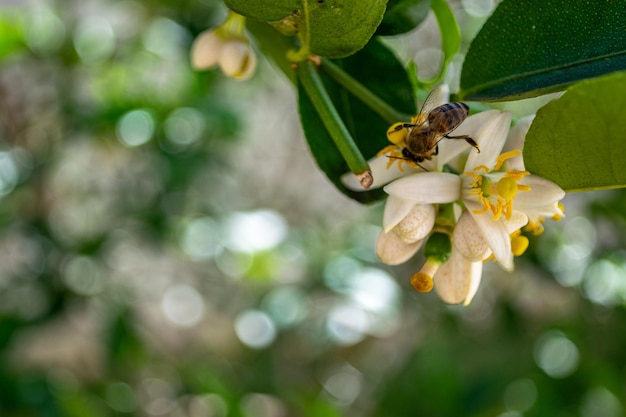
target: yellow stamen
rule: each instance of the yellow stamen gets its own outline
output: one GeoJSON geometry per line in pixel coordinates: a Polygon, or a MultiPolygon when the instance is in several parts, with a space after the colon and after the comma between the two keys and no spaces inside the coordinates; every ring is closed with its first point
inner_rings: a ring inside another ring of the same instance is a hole
{"type": "Polygon", "coordinates": [[[479,165],[473,169],[473,171],[477,171],[481,170],[487,172],[491,171],[490,170],[486,165],[479,165]]]}
{"type": "Polygon", "coordinates": [[[500,155],[497,159],[496,163],[494,167],[494,170],[499,170],[505,161],[518,155],[521,154],[521,150],[515,150],[507,152],[506,152],[500,155]]]}
{"type": "Polygon", "coordinates": [[[543,217],[538,219],[529,221],[527,225],[524,228],[524,230],[532,233],[536,236],[542,234],[544,230],[544,227],[542,223],[544,222],[544,221],[543,217]]]}
{"type": "MultiPolygon", "coordinates": [[[[553,221],[554,220],[557,221],[561,220],[564,216],[564,214],[558,214],[558,213],[552,216],[553,221]]],[[[564,205],[560,202],[558,202],[558,207],[561,211],[561,213],[564,213],[564,205]]]]}
{"type": "Polygon", "coordinates": [[[509,171],[505,173],[506,178],[507,177],[509,177],[515,180],[515,181],[519,181],[525,176],[529,175],[530,173],[527,171],[509,171]]]}

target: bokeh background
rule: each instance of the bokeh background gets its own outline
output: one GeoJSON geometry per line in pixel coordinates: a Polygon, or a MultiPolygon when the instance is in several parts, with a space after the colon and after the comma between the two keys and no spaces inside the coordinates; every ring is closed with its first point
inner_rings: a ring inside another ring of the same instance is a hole
{"type": "MultiPolygon", "coordinates": [[[[191,70],[187,53],[196,34],[222,21],[227,11],[218,0],[0,0],[0,416],[21,417],[187,416],[191,417],[476,416],[618,417],[626,414],[626,195],[622,189],[566,196],[566,219],[550,223],[510,274],[488,263],[478,295],[470,307],[446,306],[433,294],[415,294],[407,279],[421,265],[419,258],[397,268],[379,264],[373,250],[382,215],[381,205],[363,206],[339,194],[313,163],[299,127],[294,87],[261,56],[257,74],[248,82],[231,81],[217,71],[198,73],[191,70]]],[[[416,60],[424,77],[436,72],[441,55],[436,25],[431,16],[416,32],[388,41],[404,61],[416,60]]],[[[451,2],[462,26],[466,47],[494,5],[490,0],[451,2]]],[[[505,105],[519,117],[537,109],[537,100],[505,105]]],[[[463,57],[459,57],[447,80],[454,87],[463,57]]]]}

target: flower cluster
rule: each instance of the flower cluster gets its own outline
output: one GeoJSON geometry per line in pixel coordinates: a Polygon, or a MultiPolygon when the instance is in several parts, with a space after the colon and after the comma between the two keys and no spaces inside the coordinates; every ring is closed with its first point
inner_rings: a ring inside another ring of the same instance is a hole
{"type": "Polygon", "coordinates": [[[218,27],[206,30],[198,35],[191,48],[191,58],[192,66],[198,70],[206,70],[219,66],[224,74],[235,79],[244,80],[250,78],[256,69],[257,59],[248,39],[245,34],[245,17],[231,12],[225,22],[218,27]]]}
{"type": "Polygon", "coordinates": [[[480,147],[481,153],[471,151],[459,159],[459,141],[447,140],[440,141],[440,151],[436,161],[429,161],[428,171],[421,169],[411,169],[404,173],[394,167],[399,164],[388,165],[383,156],[372,162],[375,180],[379,174],[383,180],[395,177],[384,189],[389,196],[385,206],[382,231],[377,242],[376,251],[380,259],[387,264],[394,265],[407,261],[423,246],[427,260],[422,268],[411,277],[411,284],[418,291],[429,291],[434,287],[439,296],[447,303],[468,305],[476,293],[481,279],[483,262],[493,258],[507,271],[513,270],[513,258],[522,254],[528,246],[528,239],[521,232],[526,231],[538,234],[543,230],[542,224],[545,218],[560,219],[564,214],[560,202],[565,193],[559,186],[550,181],[532,174],[525,170],[522,157],[523,141],[532,120],[522,120],[511,130],[511,113],[490,110],[469,117],[454,131],[454,135],[470,135],[480,147]],[[456,159],[458,172],[442,172],[442,166],[456,159]],[[385,166],[386,173],[378,167],[385,166]],[[457,164],[466,158],[464,164],[457,164]]]}

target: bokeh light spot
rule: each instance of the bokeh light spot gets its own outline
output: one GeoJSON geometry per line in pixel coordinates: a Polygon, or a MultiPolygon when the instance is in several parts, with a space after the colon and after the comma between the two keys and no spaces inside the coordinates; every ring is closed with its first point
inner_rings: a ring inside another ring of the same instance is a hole
{"type": "Polygon", "coordinates": [[[92,17],[82,20],[75,31],[73,40],[75,48],[83,63],[87,65],[96,65],[101,63],[110,58],[115,50],[115,36],[112,27],[106,20],[96,17],[92,17]]]}
{"type": "Polygon", "coordinates": [[[295,288],[289,287],[281,287],[275,289],[265,296],[262,303],[263,308],[269,315],[278,327],[287,327],[295,324],[303,320],[306,316],[308,312],[306,295],[301,291],[295,288]]]}
{"type": "Polygon", "coordinates": [[[165,292],[162,299],[162,309],[166,317],[174,324],[183,327],[190,327],[195,325],[200,321],[203,316],[205,308],[204,302],[201,295],[196,289],[189,286],[180,284],[169,287],[165,292]]]}
{"type": "Polygon", "coordinates": [[[71,257],[64,265],[63,272],[63,281],[67,287],[76,293],[82,295],[94,295],[102,291],[106,280],[106,274],[102,267],[91,258],[84,256],[71,257]]]}
{"type": "Polygon", "coordinates": [[[105,399],[110,408],[118,412],[127,413],[133,412],[136,409],[137,403],[136,397],[133,389],[128,384],[121,382],[116,382],[108,385],[105,392],[105,399]]]}
{"type": "Polygon", "coordinates": [[[242,343],[247,346],[254,349],[261,349],[269,346],[274,340],[276,336],[276,328],[274,323],[266,313],[256,310],[248,310],[240,314],[235,321],[235,330],[236,334],[242,343]]]}
{"type": "Polygon", "coordinates": [[[19,173],[18,168],[11,153],[9,152],[0,152],[0,197],[10,193],[14,188],[18,182],[19,177],[19,173]]]}
{"type": "Polygon", "coordinates": [[[604,387],[598,387],[587,392],[583,398],[581,408],[581,417],[618,417],[623,416],[623,408],[618,398],[609,390],[604,387]]]}
{"type": "Polygon", "coordinates": [[[575,344],[562,333],[558,331],[551,331],[541,336],[536,343],[534,350],[535,363],[549,376],[555,378],[562,378],[567,376],[574,372],[578,365],[579,361],[579,351],[575,344]]]}
{"type": "Polygon", "coordinates": [[[327,329],[330,337],[336,342],[341,345],[351,345],[360,342],[364,337],[369,328],[370,323],[368,315],[361,308],[347,304],[342,304],[335,307],[329,312],[327,320],[327,329]]]}
{"type": "Polygon", "coordinates": [[[53,52],[59,49],[62,45],[65,37],[66,29],[64,24],[60,18],[49,8],[44,6],[39,6],[30,11],[26,16],[28,22],[24,25],[25,31],[25,40],[30,49],[36,52],[42,53],[53,52]]]}
{"type": "Polygon", "coordinates": [[[218,225],[210,217],[203,217],[188,221],[184,227],[180,241],[181,248],[190,259],[197,261],[203,261],[212,259],[221,248],[220,241],[220,235],[218,225]]]}
{"type": "Polygon", "coordinates": [[[137,110],[133,110],[127,113],[120,118],[116,127],[118,138],[121,143],[129,147],[134,147],[142,145],[149,141],[154,134],[155,124],[153,117],[148,111],[139,109],[137,110]]]}
{"type": "Polygon", "coordinates": [[[335,398],[340,405],[345,406],[349,405],[355,401],[361,391],[362,385],[362,377],[360,372],[350,366],[338,372],[328,378],[323,385],[325,390],[335,398]]]}
{"type": "Polygon", "coordinates": [[[287,234],[288,227],[282,216],[275,212],[270,210],[259,210],[254,212],[242,213],[233,213],[226,221],[226,242],[229,248],[236,251],[251,253],[274,248],[283,241],[287,234]]]}
{"type": "Polygon", "coordinates": [[[596,303],[608,306],[616,305],[626,297],[626,282],[624,278],[626,275],[626,270],[620,265],[606,259],[601,259],[592,263],[587,269],[584,274],[583,288],[586,295],[589,299],[596,303]]]}
{"type": "Polygon", "coordinates": [[[174,144],[183,147],[190,145],[198,140],[201,136],[204,130],[205,126],[204,118],[200,112],[193,108],[180,108],[173,111],[165,120],[164,125],[165,134],[168,140],[174,144]]]}
{"type": "Polygon", "coordinates": [[[504,403],[506,408],[510,410],[515,410],[523,412],[531,408],[537,399],[537,389],[535,383],[531,380],[527,378],[514,381],[507,386],[504,395],[504,403]]]}

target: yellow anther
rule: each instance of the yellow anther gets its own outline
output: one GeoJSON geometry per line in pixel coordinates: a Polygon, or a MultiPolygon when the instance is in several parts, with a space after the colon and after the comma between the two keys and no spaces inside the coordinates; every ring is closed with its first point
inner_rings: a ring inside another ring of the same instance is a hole
{"type": "Polygon", "coordinates": [[[520,235],[512,237],[511,242],[511,247],[512,253],[516,256],[521,256],[527,249],[529,245],[529,239],[525,236],[520,235]]]}
{"type": "Polygon", "coordinates": [[[392,125],[387,131],[387,137],[390,142],[400,147],[404,147],[406,137],[408,133],[407,129],[402,126],[405,123],[399,122],[392,125]]]}
{"type": "Polygon", "coordinates": [[[497,158],[496,163],[494,167],[494,170],[499,170],[505,161],[518,155],[521,154],[521,150],[515,150],[507,152],[506,152],[502,154],[497,158]]]}
{"type": "Polygon", "coordinates": [[[518,191],[522,191],[524,192],[531,191],[531,187],[529,185],[519,184],[518,185],[518,191]]]}
{"type": "Polygon", "coordinates": [[[476,167],[475,167],[473,171],[477,171],[482,170],[486,172],[488,172],[491,170],[485,165],[480,165],[476,167]]]}
{"type": "Polygon", "coordinates": [[[527,225],[524,228],[524,230],[532,233],[536,236],[542,234],[544,230],[544,228],[543,224],[544,220],[543,218],[540,218],[534,221],[529,221],[527,225]]]}
{"type": "MultiPolygon", "coordinates": [[[[558,214],[553,215],[552,218],[553,220],[557,221],[561,220],[564,216],[564,214],[556,213],[558,214]]],[[[558,208],[560,209],[561,213],[564,213],[564,205],[560,202],[558,202],[558,208]]]]}
{"type": "Polygon", "coordinates": [[[528,171],[509,171],[505,173],[506,178],[507,177],[509,177],[515,180],[515,181],[519,181],[524,177],[530,174],[528,171]]]}

